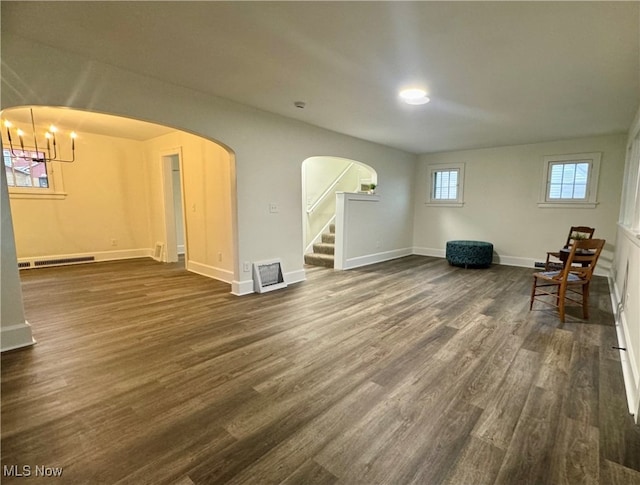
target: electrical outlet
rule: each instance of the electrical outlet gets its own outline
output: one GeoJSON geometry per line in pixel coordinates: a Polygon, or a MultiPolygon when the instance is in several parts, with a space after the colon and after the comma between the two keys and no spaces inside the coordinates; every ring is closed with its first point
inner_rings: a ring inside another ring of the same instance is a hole
{"type": "Polygon", "coordinates": [[[272,201],[269,205],[269,212],[272,213],[278,213],[279,211],[279,206],[277,203],[273,202],[272,201]]]}
{"type": "Polygon", "coordinates": [[[218,252],[218,261],[221,262],[223,257],[222,252],[218,252]]]}
{"type": "Polygon", "coordinates": [[[112,237],[111,242],[111,246],[113,246],[114,247],[118,245],[118,243],[117,239],[113,239],[112,237]]]}
{"type": "Polygon", "coordinates": [[[245,272],[249,272],[250,270],[250,262],[246,261],[243,264],[243,271],[245,272]]]}

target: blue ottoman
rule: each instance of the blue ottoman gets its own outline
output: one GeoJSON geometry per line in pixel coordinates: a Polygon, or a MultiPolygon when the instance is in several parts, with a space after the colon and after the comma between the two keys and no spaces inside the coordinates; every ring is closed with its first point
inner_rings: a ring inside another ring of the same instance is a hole
{"type": "Polygon", "coordinates": [[[450,265],[454,265],[468,267],[487,267],[491,265],[493,257],[493,244],[488,242],[467,240],[457,240],[446,242],[446,258],[450,265]]]}

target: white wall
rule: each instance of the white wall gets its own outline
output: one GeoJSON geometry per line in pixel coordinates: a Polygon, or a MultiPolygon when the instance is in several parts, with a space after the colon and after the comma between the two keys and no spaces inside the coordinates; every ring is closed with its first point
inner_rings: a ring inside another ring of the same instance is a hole
{"type": "Polygon", "coordinates": [[[583,225],[597,228],[594,237],[607,239],[607,245],[598,265],[600,273],[606,273],[610,268],[617,237],[616,221],[618,217],[625,157],[625,135],[612,135],[544,143],[434,154],[421,156],[416,172],[417,188],[415,198],[415,227],[414,244],[416,253],[443,256],[447,240],[462,239],[485,240],[493,243],[500,263],[533,267],[534,261],[545,261],[546,253],[564,245],[570,225],[583,225]],[[543,179],[543,156],[602,151],[598,192],[598,206],[594,209],[562,209],[537,207],[543,179]],[[465,162],[464,206],[459,208],[426,206],[425,201],[429,191],[427,169],[430,164],[465,162]]]}
{"type": "Polygon", "coordinates": [[[289,282],[303,279],[301,183],[300,168],[303,160],[316,155],[336,156],[361,161],[377,170],[380,194],[385,193],[379,204],[385,215],[393,214],[392,222],[381,216],[375,223],[380,230],[387,228],[392,234],[381,249],[392,249],[412,246],[412,182],[416,157],[411,154],[322,129],[289,119],[139,75],[10,35],[3,35],[2,52],[3,62],[2,107],[29,105],[67,106],[125,116],[166,125],[221,142],[232,150],[235,164],[233,177],[237,180],[237,200],[232,212],[237,213],[236,261],[234,265],[233,291],[240,294],[252,291],[251,271],[244,271],[244,263],[280,257],[289,282]],[[277,213],[269,213],[270,202],[276,203],[280,209],[277,213]],[[43,66],[56,66],[43,76],[43,66]]]}
{"type": "Polygon", "coordinates": [[[183,132],[174,132],[145,142],[145,156],[147,163],[147,183],[151,201],[150,212],[151,237],[153,241],[168,244],[165,239],[161,160],[163,154],[173,151],[180,151],[182,159],[182,170],[185,217],[184,223],[187,235],[187,255],[186,266],[189,270],[231,283],[233,279],[233,265],[235,257],[234,239],[233,204],[235,181],[232,174],[233,162],[227,150],[211,141],[183,132]]]}
{"type": "Polygon", "coordinates": [[[627,143],[626,180],[628,182],[620,212],[620,221],[618,225],[618,239],[611,278],[618,336],[620,346],[628,350],[620,352],[630,410],[635,416],[636,422],[640,424],[640,226],[640,109],[630,130],[627,143]]]}
{"type": "Polygon", "coordinates": [[[303,180],[302,185],[303,192],[304,228],[305,236],[304,240],[305,252],[312,252],[311,244],[317,242],[320,234],[326,226],[334,217],[336,213],[336,192],[357,192],[360,188],[360,180],[371,181],[375,176],[372,170],[354,161],[332,157],[313,157],[304,161],[302,167],[303,180]],[[324,199],[320,199],[330,187],[331,192],[324,195],[324,199]],[[305,211],[310,208],[314,208],[310,214],[305,211]]]}
{"type": "Polygon", "coordinates": [[[147,256],[152,245],[149,235],[149,220],[147,188],[143,144],[137,141],[87,133],[83,133],[76,141],[76,161],[72,163],[55,163],[55,170],[62,174],[66,196],[60,199],[42,198],[22,198],[11,194],[11,205],[17,250],[19,260],[29,260],[46,258],[54,256],[93,255],[100,260],[147,256]]]}
{"type": "Polygon", "coordinates": [[[0,212],[1,216],[0,237],[1,250],[0,265],[0,351],[4,351],[23,347],[31,345],[35,342],[32,335],[31,327],[25,319],[22,295],[18,273],[15,244],[7,186],[5,169],[0,174],[0,212]]]}

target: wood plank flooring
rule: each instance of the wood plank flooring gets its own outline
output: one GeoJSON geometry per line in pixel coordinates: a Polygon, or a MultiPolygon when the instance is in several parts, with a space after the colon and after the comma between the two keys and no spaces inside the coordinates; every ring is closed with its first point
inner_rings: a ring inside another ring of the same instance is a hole
{"type": "Polygon", "coordinates": [[[343,273],[308,266],[307,281],[268,294],[234,297],[228,285],[186,272],[180,265],[163,265],[147,259],[32,270],[21,273],[27,316],[38,342],[34,348],[2,354],[1,434],[3,483],[42,483],[35,466],[62,467],[62,477],[46,479],[46,483],[93,484],[477,484],[640,484],[640,429],[628,414],[621,371],[606,280],[598,277],[592,287],[591,320],[582,322],[579,309],[570,309],[565,325],[552,310],[527,311],[532,270],[497,265],[481,270],[451,267],[442,259],[414,256],[343,273]],[[29,477],[14,476],[28,464],[29,477]]]}

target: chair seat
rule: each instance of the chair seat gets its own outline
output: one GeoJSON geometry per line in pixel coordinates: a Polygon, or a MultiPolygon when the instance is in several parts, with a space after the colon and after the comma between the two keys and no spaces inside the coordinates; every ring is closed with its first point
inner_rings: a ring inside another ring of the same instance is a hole
{"type": "Polygon", "coordinates": [[[530,306],[531,311],[535,301],[558,308],[561,323],[565,321],[565,302],[582,305],[583,319],[589,319],[589,288],[594,268],[606,241],[599,239],[589,239],[587,240],[576,240],[572,246],[562,269],[558,271],[548,271],[534,273],[531,293],[530,306]]]}
{"type": "MultiPolygon", "coordinates": [[[[534,276],[552,280],[557,280],[559,276],[562,272],[560,271],[549,271],[547,272],[540,272],[535,274],[534,276]]],[[[570,272],[567,276],[567,281],[573,283],[578,283],[584,280],[580,276],[570,272]]]]}

